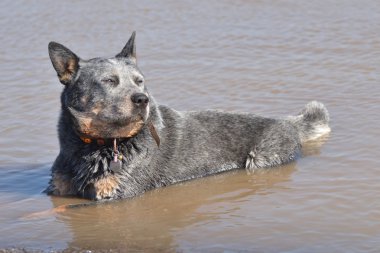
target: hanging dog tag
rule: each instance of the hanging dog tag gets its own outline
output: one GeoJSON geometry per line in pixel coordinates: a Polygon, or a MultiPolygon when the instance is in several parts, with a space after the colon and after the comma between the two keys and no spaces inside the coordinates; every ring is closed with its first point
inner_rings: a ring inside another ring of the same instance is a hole
{"type": "Polygon", "coordinates": [[[116,172],[120,172],[122,168],[122,162],[119,160],[118,159],[115,163],[113,160],[110,163],[110,167],[109,167],[111,171],[116,172]]]}
{"type": "Polygon", "coordinates": [[[114,152],[113,156],[113,160],[110,163],[110,170],[114,172],[118,172],[121,171],[122,167],[122,160],[121,162],[122,157],[121,156],[120,157],[118,152],[114,152]]]}

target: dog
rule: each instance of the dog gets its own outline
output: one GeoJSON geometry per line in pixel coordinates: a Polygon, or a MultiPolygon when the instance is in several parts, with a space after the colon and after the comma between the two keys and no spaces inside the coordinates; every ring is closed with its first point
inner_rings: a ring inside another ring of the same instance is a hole
{"type": "Polygon", "coordinates": [[[158,105],[153,97],[148,91],[143,74],[137,66],[135,36],[134,31],[125,46],[115,57],[83,60],[66,47],[55,42],[50,42],[48,48],[51,61],[60,81],[64,86],[61,96],[61,111],[58,126],[60,152],[51,169],[51,179],[45,192],[50,195],[65,196],[76,196],[94,200],[120,199],[133,197],[155,188],[234,169],[246,169],[251,171],[260,168],[269,168],[294,161],[300,154],[301,145],[306,141],[320,137],[330,131],[328,111],[323,104],[315,101],[308,103],[298,115],[279,119],[267,118],[248,113],[234,113],[210,110],[195,112],[180,112],[163,105],[158,105]]]}

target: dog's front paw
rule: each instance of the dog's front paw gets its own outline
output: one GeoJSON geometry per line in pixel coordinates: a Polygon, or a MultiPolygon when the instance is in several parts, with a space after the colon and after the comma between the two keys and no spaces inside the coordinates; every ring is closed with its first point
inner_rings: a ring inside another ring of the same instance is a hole
{"type": "Polygon", "coordinates": [[[84,197],[94,200],[112,199],[116,198],[117,191],[119,187],[119,182],[118,178],[113,175],[109,175],[98,179],[92,184],[87,187],[86,188],[85,195],[84,197]]]}

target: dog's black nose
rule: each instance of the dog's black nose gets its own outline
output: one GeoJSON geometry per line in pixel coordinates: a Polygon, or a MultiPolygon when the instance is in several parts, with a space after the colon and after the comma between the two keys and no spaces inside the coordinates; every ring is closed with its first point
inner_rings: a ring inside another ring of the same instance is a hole
{"type": "Polygon", "coordinates": [[[141,93],[136,93],[132,95],[131,99],[133,103],[137,106],[139,106],[143,107],[147,106],[147,105],[149,101],[149,99],[145,94],[141,93]]]}

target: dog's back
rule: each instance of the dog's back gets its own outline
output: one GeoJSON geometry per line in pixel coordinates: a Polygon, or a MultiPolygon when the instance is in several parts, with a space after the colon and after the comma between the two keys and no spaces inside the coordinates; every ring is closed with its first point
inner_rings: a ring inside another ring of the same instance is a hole
{"type": "Polygon", "coordinates": [[[231,113],[216,111],[188,112],[177,112],[164,106],[160,107],[166,128],[163,129],[166,146],[161,149],[160,153],[157,157],[161,159],[156,169],[169,167],[164,174],[169,174],[174,168],[178,168],[179,176],[173,181],[179,181],[237,168],[255,169],[275,166],[293,161],[298,156],[302,143],[319,137],[331,131],[328,125],[329,118],[326,108],[320,103],[314,101],[310,103],[296,116],[292,116],[285,119],[276,119],[266,118],[246,113],[231,113]],[[171,147],[167,151],[165,147],[171,147]]]}

